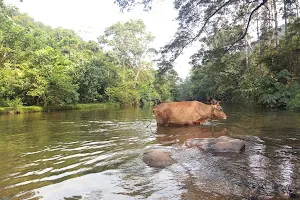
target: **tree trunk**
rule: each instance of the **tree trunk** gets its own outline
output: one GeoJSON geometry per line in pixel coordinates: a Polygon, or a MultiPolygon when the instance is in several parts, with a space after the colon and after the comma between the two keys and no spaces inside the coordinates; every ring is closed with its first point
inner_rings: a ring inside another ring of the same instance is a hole
{"type": "Polygon", "coordinates": [[[287,11],[286,0],[283,0],[284,6],[284,16],[285,30],[285,36],[287,36],[287,11]]]}
{"type": "Polygon", "coordinates": [[[277,14],[276,0],[273,0],[273,9],[274,15],[275,29],[274,27],[275,40],[276,48],[278,47],[279,43],[279,39],[278,34],[279,36],[278,31],[279,31],[278,28],[278,16],[277,18],[278,12],[277,14]]]}
{"type": "Polygon", "coordinates": [[[299,15],[299,0],[296,0],[296,16],[298,19],[299,15]]]}
{"type": "Polygon", "coordinates": [[[246,53],[246,69],[248,69],[249,63],[249,56],[248,43],[247,39],[245,39],[245,43],[246,53]]]}
{"type": "MultiPolygon", "coordinates": [[[[257,32],[258,46],[258,56],[260,59],[261,55],[261,44],[259,36],[260,36],[259,33],[259,15],[257,15],[257,32]]],[[[261,71],[262,71],[261,64],[258,64],[261,71]]]]}

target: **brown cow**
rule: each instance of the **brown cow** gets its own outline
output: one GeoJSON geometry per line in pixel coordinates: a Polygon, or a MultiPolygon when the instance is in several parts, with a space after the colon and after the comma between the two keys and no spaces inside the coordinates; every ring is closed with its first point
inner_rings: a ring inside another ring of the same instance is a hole
{"type": "Polygon", "coordinates": [[[201,102],[195,101],[173,102],[166,103],[162,103],[158,105],[153,108],[153,112],[156,118],[157,123],[159,126],[176,125],[196,125],[203,124],[206,120],[214,118],[221,119],[226,119],[227,117],[220,105],[220,102],[214,100],[211,105],[205,104],[201,102]]]}

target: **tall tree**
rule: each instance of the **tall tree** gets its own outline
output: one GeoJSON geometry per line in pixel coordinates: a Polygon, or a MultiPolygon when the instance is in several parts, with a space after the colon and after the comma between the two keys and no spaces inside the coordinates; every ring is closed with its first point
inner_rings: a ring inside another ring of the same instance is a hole
{"type": "MultiPolygon", "coordinates": [[[[167,55],[170,55],[167,60],[173,61],[184,51],[182,50],[195,42],[201,42],[205,36],[219,29],[223,29],[224,24],[232,26],[240,26],[242,27],[241,31],[236,34],[231,38],[233,39],[223,46],[224,50],[227,51],[235,48],[240,41],[244,39],[249,29],[253,16],[263,8],[265,13],[262,19],[266,24],[265,28],[267,28],[271,21],[270,16],[267,12],[271,13],[269,8],[272,3],[268,0],[241,1],[235,0],[205,1],[207,0],[174,0],[174,7],[178,12],[178,17],[176,18],[179,23],[179,27],[174,37],[169,44],[165,46],[162,52],[167,55]],[[246,18],[248,20],[241,20],[246,18]]],[[[144,4],[145,8],[150,9],[155,0],[131,0],[129,1],[119,0],[114,1],[123,9],[130,9],[135,5],[140,4],[144,4]]],[[[292,5],[297,9],[298,1],[291,1],[281,0],[279,1],[285,4],[292,5]]]]}
{"type": "Polygon", "coordinates": [[[273,6],[274,20],[274,27],[275,43],[277,48],[279,44],[279,36],[278,31],[279,33],[278,24],[278,15],[277,8],[277,4],[276,0],[271,1],[273,2],[273,6]]]}
{"type": "Polygon", "coordinates": [[[135,75],[134,80],[137,82],[141,69],[143,69],[143,60],[145,60],[149,54],[149,44],[155,39],[152,35],[146,31],[146,27],[142,20],[131,20],[124,23],[119,22],[105,29],[104,35],[103,35],[98,38],[99,42],[105,50],[111,49],[120,59],[122,65],[134,69],[135,75]]]}

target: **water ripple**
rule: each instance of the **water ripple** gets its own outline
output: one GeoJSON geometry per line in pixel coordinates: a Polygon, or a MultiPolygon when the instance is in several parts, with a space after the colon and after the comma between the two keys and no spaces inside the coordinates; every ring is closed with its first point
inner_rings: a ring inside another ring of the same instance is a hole
{"type": "MultiPolygon", "coordinates": [[[[253,195],[258,199],[279,197],[283,193],[292,190],[300,193],[300,170],[299,127],[287,128],[288,134],[283,135],[285,128],[280,128],[270,120],[269,116],[249,114],[242,116],[238,113],[233,113],[229,121],[214,121],[205,126],[158,129],[153,119],[149,128],[149,113],[145,113],[139,119],[140,113],[136,111],[130,115],[124,111],[111,112],[94,111],[90,113],[73,112],[73,114],[59,113],[45,113],[46,118],[31,120],[24,118],[26,126],[18,126],[24,121],[15,121],[16,129],[6,134],[0,142],[0,197],[12,199],[102,199],[199,199],[199,195],[205,199],[247,199],[253,195]],[[246,150],[240,154],[230,154],[222,155],[206,153],[194,148],[188,148],[184,145],[184,141],[189,138],[202,137],[216,137],[220,135],[228,135],[246,140],[246,150]],[[158,169],[147,166],[142,160],[143,152],[153,148],[162,149],[171,152],[172,156],[176,163],[164,169],[158,169]]],[[[1,133],[6,130],[0,127],[1,133]]],[[[289,125],[300,123],[289,123],[289,125]]]]}

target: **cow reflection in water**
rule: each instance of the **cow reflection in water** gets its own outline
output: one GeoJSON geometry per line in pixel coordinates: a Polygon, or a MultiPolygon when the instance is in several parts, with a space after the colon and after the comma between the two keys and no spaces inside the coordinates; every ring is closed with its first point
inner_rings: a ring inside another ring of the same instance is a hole
{"type": "Polygon", "coordinates": [[[214,127],[189,126],[181,127],[166,127],[158,126],[157,128],[156,137],[158,142],[162,144],[183,144],[187,139],[200,138],[215,138],[226,135],[226,128],[218,128],[217,130],[213,130],[216,128],[214,127]]]}

